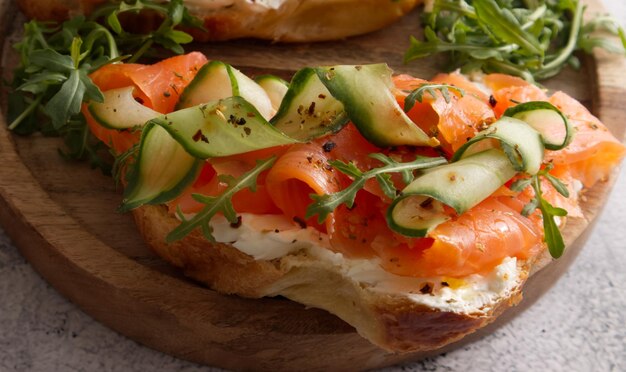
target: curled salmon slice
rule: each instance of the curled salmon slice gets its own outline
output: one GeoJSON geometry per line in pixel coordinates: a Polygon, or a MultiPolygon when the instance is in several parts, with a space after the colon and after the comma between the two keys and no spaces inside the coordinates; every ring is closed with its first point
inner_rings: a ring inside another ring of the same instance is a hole
{"type": "MultiPolygon", "coordinates": [[[[470,81],[458,74],[439,74],[436,82],[457,85],[470,93],[462,96],[456,91],[450,91],[448,100],[438,92],[435,97],[427,93],[423,95],[422,103],[416,102],[407,114],[421,129],[433,136],[437,137],[445,151],[451,154],[459,148],[477,133],[495,120],[494,113],[484,93],[470,81]]],[[[396,98],[400,105],[404,108],[404,101],[410,90],[415,89],[427,82],[421,79],[412,78],[407,75],[400,75],[394,79],[397,89],[396,98]]]]}
{"type": "Polygon", "coordinates": [[[542,230],[538,223],[519,214],[524,204],[509,197],[492,197],[453,220],[441,224],[429,234],[429,239],[417,240],[415,246],[401,245],[377,249],[382,260],[382,266],[388,271],[399,275],[421,277],[445,276],[458,277],[490,271],[507,257],[516,257],[520,259],[526,259],[535,255],[545,248],[542,243],[542,230]]]}

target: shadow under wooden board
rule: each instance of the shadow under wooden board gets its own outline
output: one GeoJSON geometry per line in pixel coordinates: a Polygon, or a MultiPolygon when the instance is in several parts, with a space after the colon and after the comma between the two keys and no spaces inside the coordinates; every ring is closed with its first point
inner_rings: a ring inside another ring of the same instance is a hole
{"type": "MultiPolygon", "coordinates": [[[[348,370],[373,368],[415,360],[450,350],[490,333],[532,304],[562,275],[581,249],[611,187],[612,181],[601,183],[588,193],[584,207],[587,220],[570,220],[566,234],[569,249],[564,256],[531,277],[524,290],[524,301],[504,314],[493,324],[443,349],[428,353],[390,354],[362,339],[352,327],[327,312],[302,306],[284,299],[251,300],[218,294],[187,279],[152,253],[141,240],[130,216],[117,214],[115,210],[121,198],[111,179],[81,163],[67,163],[57,153],[58,139],[38,136],[19,137],[7,132],[4,109],[0,117],[0,218],[3,227],[35,269],[60,292],[97,320],[136,341],[175,356],[205,364],[233,369],[284,370],[292,369],[321,370],[348,370]]],[[[286,77],[304,65],[387,62],[397,71],[427,78],[436,73],[436,61],[416,62],[406,66],[402,62],[402,53],[408,45],[408,35],[417,30],[418,14],[414,12],[387,30],[338,42],[296,45],[281,45],[249,40],[196,46],[211,59],[221,59],[251,73],[272,72],[286,77]]],[[[623,75],[626,65],[619,57],[603,55],[588,59],[580,71],[567,71],[545,84],[549,89],[566,91],[589,105],[618,138],[624,139],[625,127],[622,123],[626,79],[623,75]]],[[[0,0],[1,23],[0,38],[19,26],[21,22],[11,1],[0,0]]],[[[9,68],[9,43],[1,40],[4,47],[3,76],[9,68]]],[[[590,11],[600,11],[602,6],[596,1],[588,1],[590,11]]]]}

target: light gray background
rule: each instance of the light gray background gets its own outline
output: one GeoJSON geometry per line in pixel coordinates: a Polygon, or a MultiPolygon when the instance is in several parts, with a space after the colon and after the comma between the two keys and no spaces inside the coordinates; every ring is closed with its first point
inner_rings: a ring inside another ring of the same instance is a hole
{"type": "MultiPolygon", "coordinates": [[[[431,359],[388,370],[396,371],[626,371],[626,227],[626,172],[622,170],[608,205],[587,245],[570,270],[553,289],[529,310],[493,334],[462,349],[431,359]]],[[[183,361],[144,347],[110,330],[92,319],[62,297],[34,272],[12,244],[0,227],[0,371],[213,371],[214,369],[183,361]]],[[[626,25],[626,0],[603,0],[611,13],[626,25]]]]}

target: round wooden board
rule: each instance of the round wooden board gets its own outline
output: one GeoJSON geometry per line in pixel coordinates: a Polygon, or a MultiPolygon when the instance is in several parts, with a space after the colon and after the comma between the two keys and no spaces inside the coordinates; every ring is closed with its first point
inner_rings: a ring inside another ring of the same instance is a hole
{"type": "MultiPolygon", "coordinates": [[[[278,370],[350,370],[374,368],[418,359],[455,348],[493,331],[529,306],[544,293],[567,268],[581,249],[611,187],[611,181],[600,184],[586,194],[585,220],[569,220],[566,237],[568,248],[566,255],[531,277],[524,290],[524,301],[504,314],[493,324],[446,348],[427,353],[390,354],[362,339],[353,328],[329,313],[281,299],[250,300],[216,293],[182,277],[180,273],[154,255],[141,240],[129,215],[119,215],[114,211],[121,198],[111,179],[83,164],[65,162],[57,153],[58,139],[38,136],[18,137],[7,132],[4,111],[0,116],[0,207],[0,222],[26,258],[56,289],[96,319],[123,334],[148,346],[179,357],[205,364],[233,369],[278,370]]],[[[418,22],[415,12],[390,29],[345,41],[307,45],[276,45],[255,41],[243,41],[197,46],[211,59],[221,59],[250,72],[272,72],[287,77],[295,70],[306,65],[349,63],[387,62],[397,71],[429,78],[436,72],[436,60],[402,65],[402,52],[407,46],[408,36],[418,22]]],[[[625,64],[622,58],[597,54],[594,59],[588,59],[580,72],[567,71],[545,84],[551,89],[562,89],[589,105],[619,138],[624,138],[626,128],[620,120],[624,113],[622,98],[626,92],[625,64]]],[[[3,38],[21,22],[12,1],[0,0],[1,27],[0,36],[3,47],[3,77],[10,67],[10,48],[3,38]]],[[[588,1],[590,11],[601,11],[599,0],[588,1]]]]}

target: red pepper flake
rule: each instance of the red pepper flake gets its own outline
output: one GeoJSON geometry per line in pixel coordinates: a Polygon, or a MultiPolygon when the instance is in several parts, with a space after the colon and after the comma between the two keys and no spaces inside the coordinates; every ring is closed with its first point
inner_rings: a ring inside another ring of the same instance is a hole
{"type": "Polygon", "coordinates": [[[194,142],[203,141],[201,142],[209,143],[208,138],[204,135],[200,129],[199,129],[193,136],[192,138],[194,142]]]}

